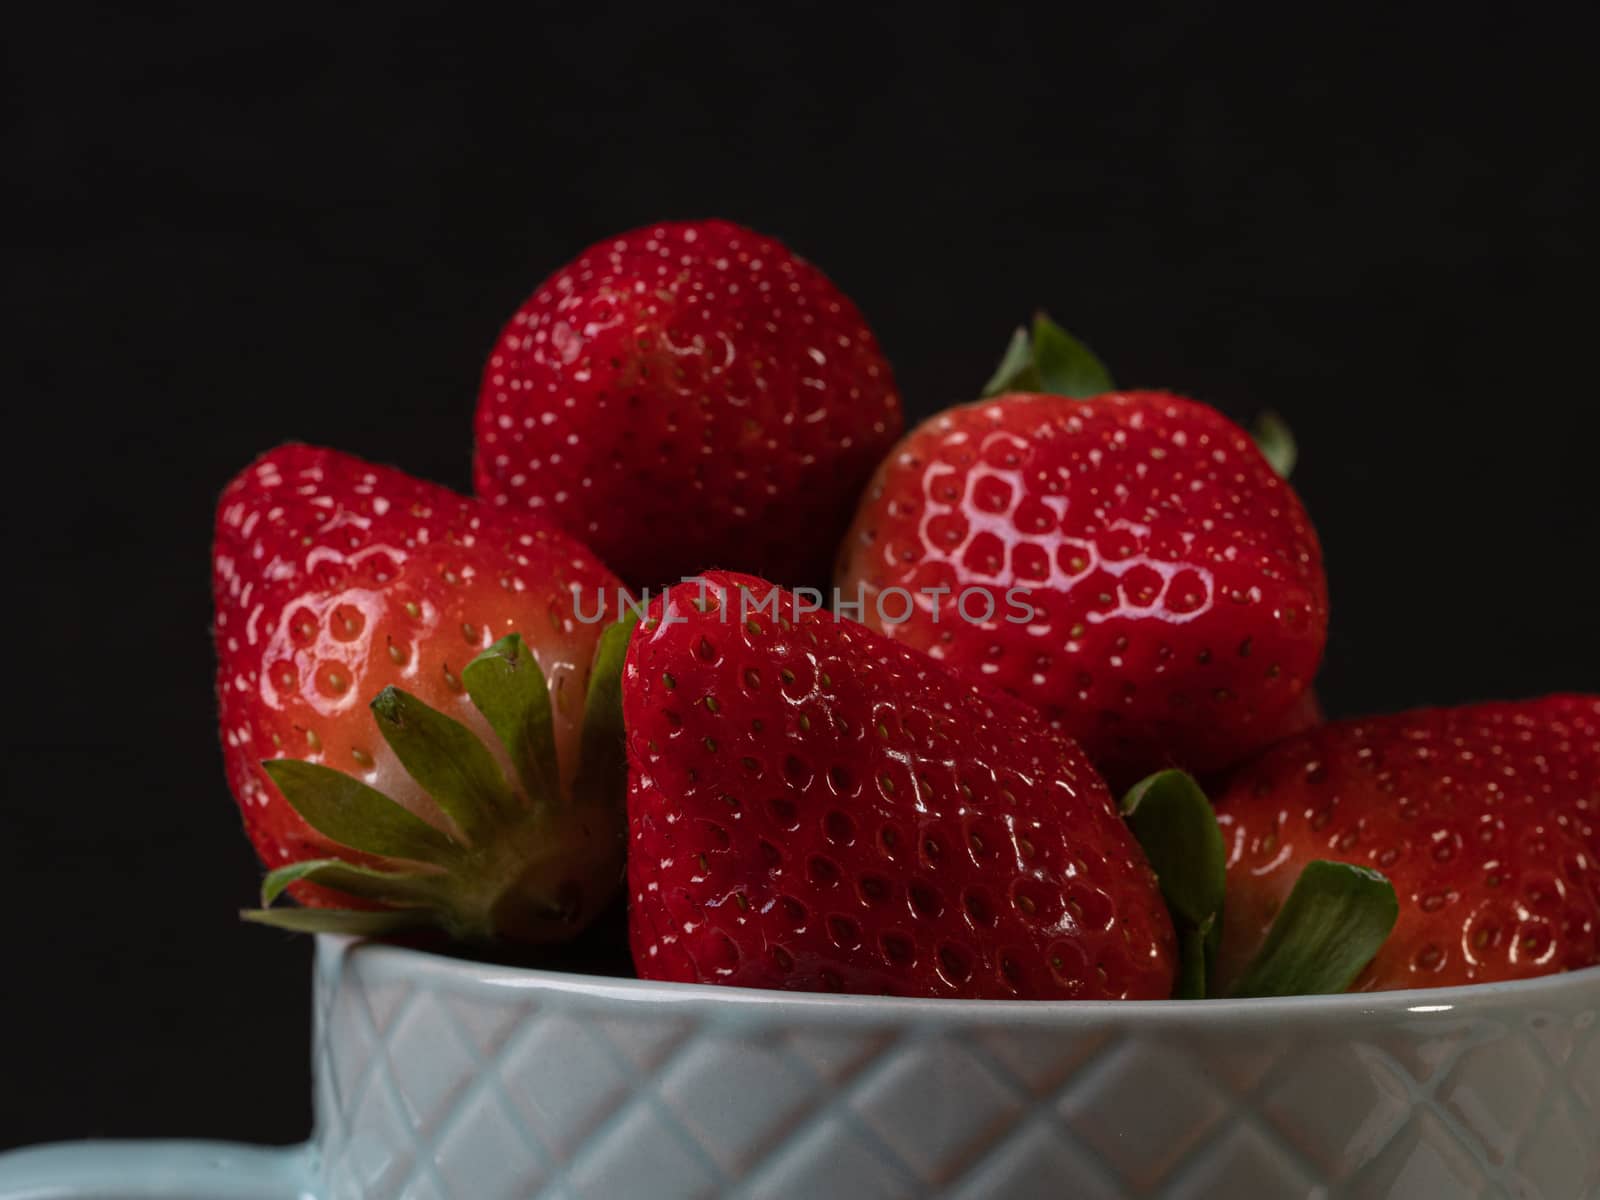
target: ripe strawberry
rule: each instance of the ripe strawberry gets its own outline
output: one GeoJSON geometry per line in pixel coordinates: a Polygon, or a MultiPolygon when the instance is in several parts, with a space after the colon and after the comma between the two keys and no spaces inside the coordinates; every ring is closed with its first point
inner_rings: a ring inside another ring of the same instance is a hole
{"type": "Polygon", "coordinates": [[[534,511],[581,538],[633,585],[661,586],[715,564],[754,570],[798,585],[821,582],[867,477],[902,430],[902,416],[891,370],[857,308],[822,273],[774,239],[723,221],[658,224],[599,242],[547,279],[508,322],[485,368],[476,420],[476,491],[498,506],[534,511]]]}
{"type": "Polygon", "coordinates": [[[1273,747],[1235,772],[1215,802],[1228,850],[1227,895],[1218,970],[1225,984],[1253,954],[1302,866],[1317,857],[1375,867],[1392,881],[1401,907],[1396,927],[1352,990],[1374,990],[1473,983],[1538,975],[1600,963],[1600,697],[1567,695],[1516,703],[1489,703],[1330,723],[1273,747]]]}
{"type": "Polygon", "coordinates": [[[1008,394],[944,412],[908,435],[878,470],[842,548],[837,581],[846,600],[864,599],[863,620],[899,641],[926,651],[963,678],[991,683],[1035,705],[1083,745],[1090,757],[1117,785],[1171,763],[1203,773],[1229,764],[1278,735],[1307,691],[1323,650],[1327,619],[1326,587],[1318,539],[1297,497],[1243,431],[1205,404],[1158,392],[1127,392],[1080,399],[1044,394],[1008,394]]]}
{"type": "Polygon", "coordinates": [[[616,608],[618,582],[585,548],[533,517],[508,514],[407,475],[326,449],[287,444],[263,456],[229,483],[218,504],[213,563],[220,720],[227,774],[251,838],[268,868],[267,902],[286,886],[309,906],[388,906],[365,914],[269,910],[257,918],[297,928],[374,930],[432,923],[459,938],[543,941],[567,936],[596,916],[620,882],[624,849],[621,734],[615,710],[622,635],[602,637],[601,612],[616,608]]]}
{"type": "Polygon", "coordinates": [[[1172,925],[1152,875],[1102,781],[1073,744],[1016,701],[962,684],[924,657],[848,621],[808,610],[791,594],[753,577],[715,571],[657,597],[629,650],[622,685],[630,764],[630,932],[636,969],[642,977],[772,988],[964,997],[1151,998],[1171,995],[1176,953],[1172,925]]]}
{"type": "Polygon", "coordinates": [[[1326,718],[1319,699],[1314,689],[1308,688],[1294,704],[1283,713],[1266,744],[1304,732],[1325,722],[1326,718]]]}

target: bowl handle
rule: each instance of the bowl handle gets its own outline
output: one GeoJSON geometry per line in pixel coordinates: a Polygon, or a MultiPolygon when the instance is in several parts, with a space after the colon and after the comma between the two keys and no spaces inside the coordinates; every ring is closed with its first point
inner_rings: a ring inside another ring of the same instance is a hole
{"type": "Polygon", "coordinates": [[[221,1142],[187,1141],[87,1141],[42,1145],[0,1154],[0,1200],[288,1200],[317,1200],[318,1187],[311,1147],[268,1148],[221,1142]]]}

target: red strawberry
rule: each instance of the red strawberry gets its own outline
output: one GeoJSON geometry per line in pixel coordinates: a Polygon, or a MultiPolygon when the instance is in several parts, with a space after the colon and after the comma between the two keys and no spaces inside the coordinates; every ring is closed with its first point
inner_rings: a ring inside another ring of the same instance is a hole
{"type": "Polygon", "coordinates": [[[857,308],[821,272],[773,239],[725,221],[658,224],[599,242],[548,278],[509,321],[485,368],[476,421],[475,481],[478,493],[499,506],[541,514],[585,541],[632,584],[663,585],[717,563],[756,571],[800,585],[821,582],[867,477],[902,430],[902,416],[891,370],[857,308]]]}
{"type": "Polygon", "coordinates": [[[630,761],[630,931],[636,968],[642,977],[776,988],[963,997],[1150,998],[1171,995],[1176,955],[1172,925],[1150,870],[1101,780],[1071,741],[1051,731],[1037,714],[1003,696],[975,691],[921,656],[854,623],[798,606],[795,596],[755,577],[715,572],[657,598],[629,649],[622,688],[630,761]]]}
{"type": "Polygon", "coordinates": [[[383,928],[433,922],[460,938],[546,940],[572,933],[600,911],[622,876],[621,734],[604,688],[621,663],[597,662],[604,610],[616,608],[619,582],[581,545],[532,517],[508,514],[398,472],[329,450],[287,444],[267,454],[231,481],[218,504],[213,563],[220,720],[228,778],[268,876],[268,900],[285,886],[313,906],[389,906],[396,910],[358,918],[273,910],[265,917],[301,928],[383,928]]]}
{"type": "Polygon", "coordinates": [[[1290,709],[1286,710],[1272,736],[1273,741],[1298,734],[1324,723],[1326,717],[1315,690],[1309,688],[1290,709]]]}
{"type": "Polygon", "coordinates": [[[863,620],[899,641],[926,651],[963,678],[991,683],[1035,705],[1083,745],[1093,761],[1119,785],[1166,764],[1204,772],[1227,765],[1276,737],[1306,693],[1323,651],[1328,617],[1320,546],[1302,505],[1243,430],[1206,405],[1164,393],[1131,391],[1078,399],[1046,394],[1008,394],[942,413],[910,433],[879,469],[842,549],[838,581],[846,600],[864,599],[863,620]]]}
{"type": "Polygon", "coordinates": [[[1253,954],[1302,867],[1313,858],[1335,859],[1378,869],[1393,882],[1400,906],[1398,922],[1377,956],[1354,984],[1354,991],[1453,985],[1524,977],[1600,964],[1600,697],[1569,695],[1517,703],[1489,703],[1330,723],[1274,747],[1235,772],[1215,803],[1228,848],[1227,894],[1218,972],[1225,986],[1253,954]]]}

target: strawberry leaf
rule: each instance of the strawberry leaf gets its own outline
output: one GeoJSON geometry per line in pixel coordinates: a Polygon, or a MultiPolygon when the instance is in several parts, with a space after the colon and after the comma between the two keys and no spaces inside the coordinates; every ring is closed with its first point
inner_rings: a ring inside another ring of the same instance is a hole
{"type": "Polygon", "coordinates": [[[1003,357],[995,372],[982,390],[981,396],[986,398],[1009,392],[1036,392],[1041,390],[1041,381],[1033,360],[1033,351],[1029,330],[1024,326],[1019,326],[1014,332],[1003,357]]]}
{"type": "Polygon", "coordinates": [[[262,882],[261,899],[262,907],[270,907],[289,885],[302,879],[308,879],[321,885],[364,898],[397,905],[418,904],[425,905],[433,901],[437,894],[437,875],[387,872],[346,862],[336,858],[325,858],[289,864],[269,872],[262,882]]]}
{"type": "Polygon", "coordinates": [[[370,703],[380,731],[409,774],[422,786],[472,845],[482,845],[497,825],[513,820],[520,807],[499,766],[479,737],[465,726],[405,692],[389,686],[370,703]]]}
{"type": "Polygon", "coordinates": [[[1252,436],[1260,452],[1279,476],[1285,479],[1289,477],[1297,461],[1297,443],[1287,423],[1275,412],[1268,410],[1258,415],[1252,429],[1252,436]]]}
{"type": "Polygon", "coordinates": [[[1044,392],[1074,398],[1087,398],[1113,390],[1114,386],[1109,372],[1101,361],[1081,342],[1069,334],[1042,312],[1035,316],[1032,341],[1033,357],[1044,392]]]}
{"type": "Polygon", "coordinates": [[[1015,331],[999,366],[982,391],[985,398],[1009,392],[1038,392],[1085,399],[1114,389],[1114,384],[1106,367],[1088,348],[1042,313],[1036,314],[1032,329],[1020,327],[1015,331]]]}
{"type": "Polygon", "coordinates": [[[423,910],[351,910],[289,907],[285,908],[242,910],[239,916],[246,921],[296,932],[345,934],[355,936],[377,936],[427,927],[435,924],[432,915],[423,910]]]}
{"type": "Polygon", "coordinates": [[[601,798],[621,804],[626,794],[627,766],[622,714],[621,674],[630,639],[639,618],[637,611],[629,611],[602,633],[595,655],[586,696],[582,736],[580,769],[574,792],[580,802],[587,798],[601,798]]]}
{"type": "Polygon", "coordinates": [[[1395,924],[1399,909],[1393,886],[1380,872],[1351,864],[1317,860],[1307,864],[1277,916],[1262,947],[1232,991],[1234,997],[1343,993],[1375,956],[1395,924]]]}
{"type": "Polygon", "coordinates": [[[488,721],[511,760],[529,799],[557,796],[559,788],[559,770],[548,685],[537,660],[517,633],[505,636],[471,661],[462,671],[461,679],[475,707],[488,721]]]}
{"type": "Polygon", "coordinates": [[[1220,925],[1215,920],[1209,919],[1202,927],[1184,926],[1178,930],[1180,957],[1179,971],[1173,995],[1177,999],[1205,999],[1207,992],[1207,978],[1210,960],[1214,953],[1214,946],[1208,945],[1210,931],[1220,925]]]}
{"type": "Polygon", "coordinates": [[[449,836],[362,782],[326,766],[292,759],[271,759],[261,765],[291,805],[312,828],[342,846],[385,857],[447,865],[461,857],[461,849],[449,836]]]}
{"type": "Polygon", "coordinates": [[[1157,879],[1179,937],[1181,958],[1177,995],[1181,998],[1204,998],[1220,933],[1226,880],[1224,840],[1207,796],[1191,776],[1174,768],[1152,774],[1133,786],[1122,799],[1122,811],[1157,879]]]}
{"type": "Polygon", "coordinates": [[[1190,924],[1197,927],[1221,912],[1225,888],[1225,843],[1207,796],[1192,777],[1180,770],[1172,769],[1152,774],[1130,788],[1122,802],[1123,813],[1156,873],[1167,903],[1190,924]]]}
{"type": "Polygon", "coordinates": [[[588,684],[580,761],[572,794],[563,788],[553,729],[550,690],[535,657],[516,633],[498,641],[463,670],[463,685],[513,762],[504,771],[487,737],[403,691],[387,687],[369,706],[383,737],[405,769],[452,821],[450,832],[436,827],[364,783],[320,764],[278,758],[262,764],[303,820],[334,843],[394,861],[369,866],[330,856],[278,867],[263,880],[263,908],[245,913],[246,919],[287,929],[379,936],[397,930],[431,925],[463,943],[490,944],[503,940],[532,945],[565,941],[605,911],[624,875],[626,771],[619,679],[637,613],[601,632],[588,684]],[[300,879],[388,906],[380,912],[268,907],[300,879]],[[573,801],[604,806],[604,812],[578,811],[573,801]],[[514,774],[527,788],[526,796],[509,780],[514,774]]]}

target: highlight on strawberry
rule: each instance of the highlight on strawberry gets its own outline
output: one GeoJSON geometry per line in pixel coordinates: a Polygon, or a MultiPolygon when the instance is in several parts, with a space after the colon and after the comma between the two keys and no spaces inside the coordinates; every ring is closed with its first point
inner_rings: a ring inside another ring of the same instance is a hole
{"type": "Polygon", "coordinates": [[[253,921],[301,931],[377,934],[432,927],[466,944],[562,942],[583,930],[611,903],[623,876],[625,765],[617,683],[631,623],[591,619],[616,616],[619,582],[585,548],[534,517],[506,513],[395,471],[329,450],[288,444],[263,456],[230,483],[219,503],[213,559],[219,702],[226,768],[249,833],[268,871],[253,921]],[[305,907],[270,907],[286,891],[305,907]]]}
{"type": "Polygon", "coordinates": [[[1280,472],[1292,460],[1292,442],[1281,422],[1267,425],[1263,439],[1277,467],[1248,433],[1205,404],[1163,391],[1117,391],[1100,361],[1046,318],[1016,336],[984,399],[934,415],[900,441],[876,473],[841,549],[836,582],[847,595],[865,595],[864,620],[966,679],[999,687],[1037,707],[1083,745],[1091,760],[1120,787],[1166,765],[1212,772],[1299,728],[1316,713],[1310,689],[1326,640],[1328,605],[1320,544],[1305,509],[1280,472]],[[1007,594],[1025,594],[1031,619],[952,621],[930,597],[986,591],[1002,615],[1007,594]],[[873,599],[890,589],[904,589],[917,601],[906,619],[885,624],[873,599]]]}

